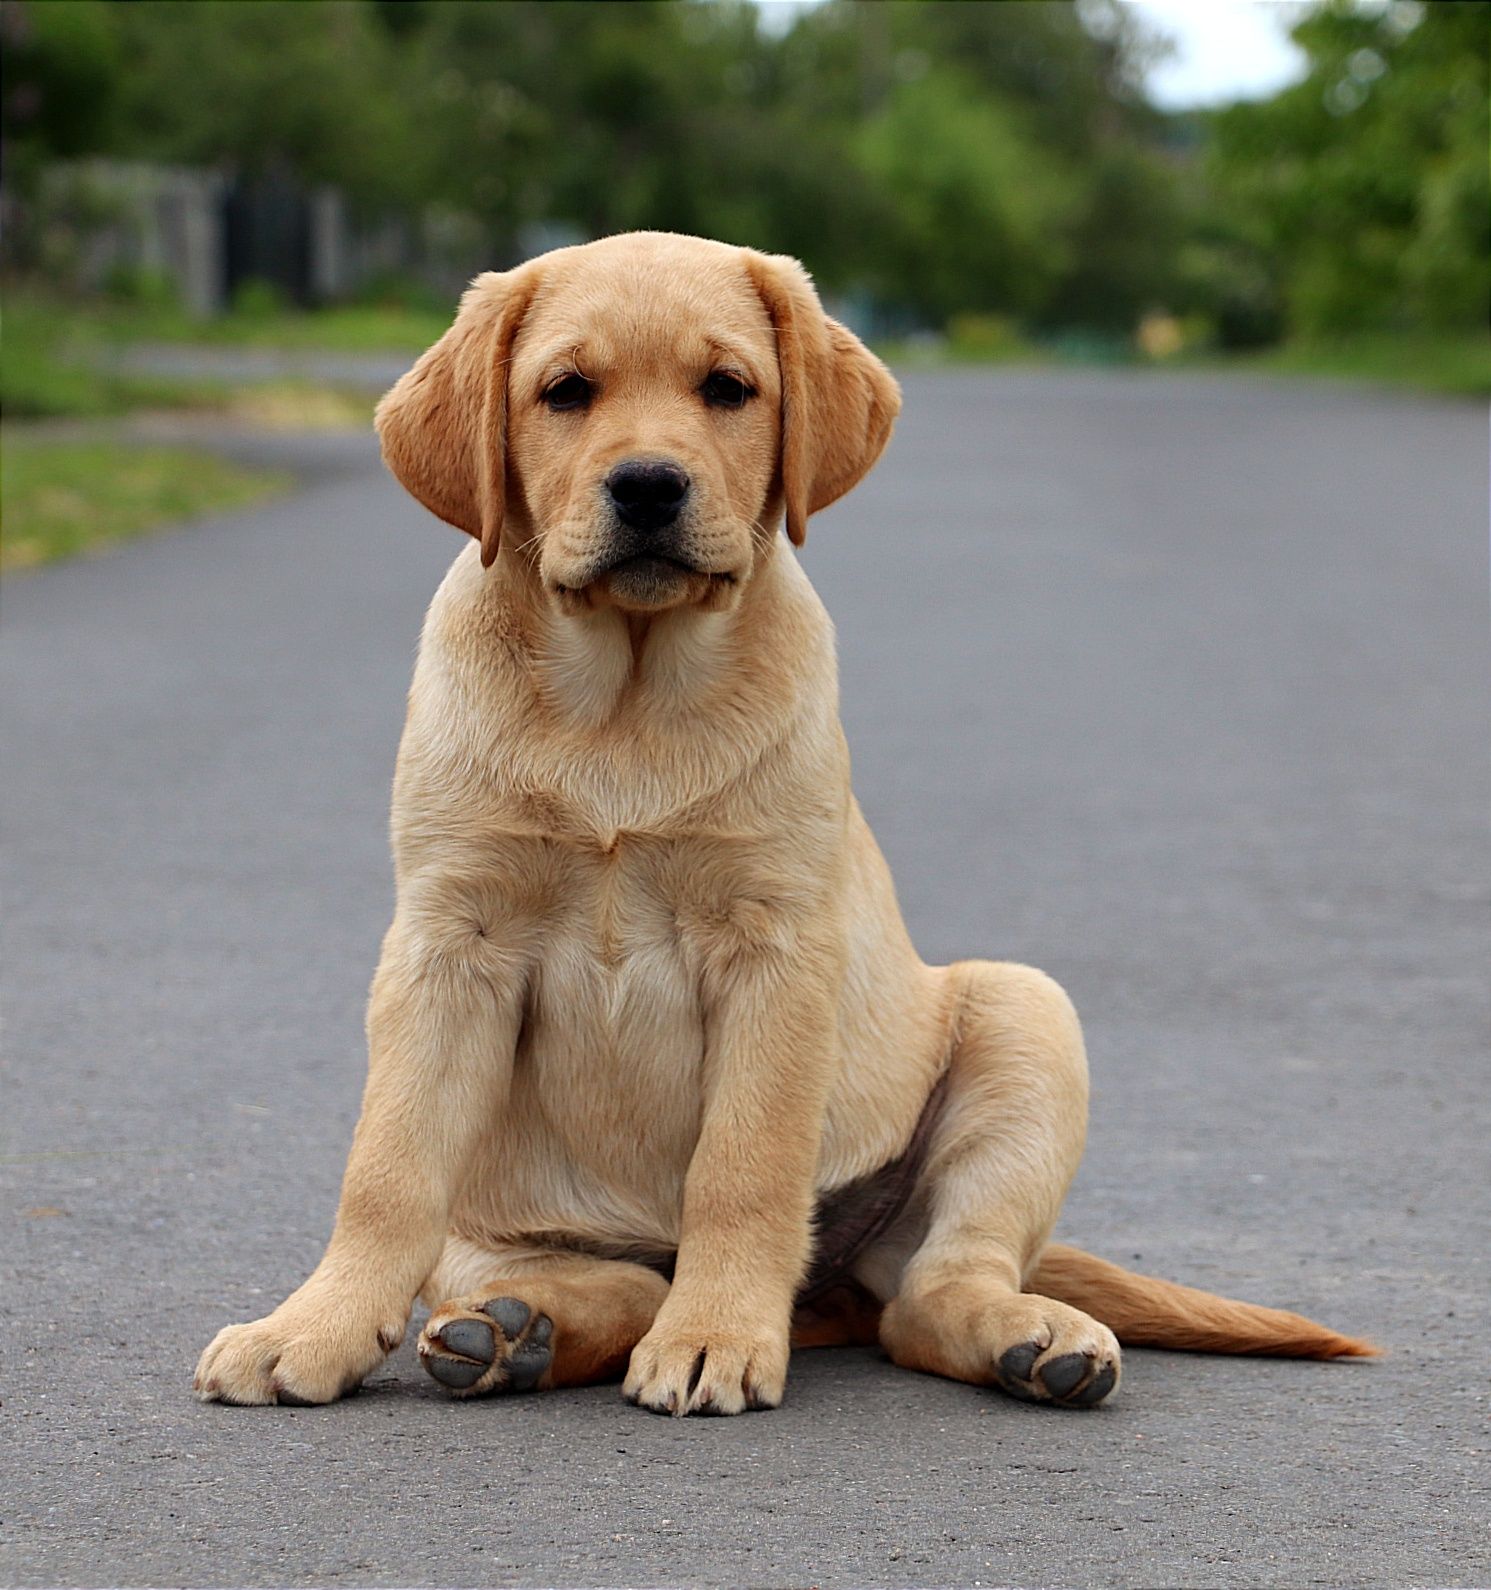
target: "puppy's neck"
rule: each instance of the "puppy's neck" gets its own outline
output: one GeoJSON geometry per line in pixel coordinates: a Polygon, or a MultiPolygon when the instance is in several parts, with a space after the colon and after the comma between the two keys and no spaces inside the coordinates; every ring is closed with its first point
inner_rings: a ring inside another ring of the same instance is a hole
{"type": "Polygon", "coordinates": [[[558,711],[582,725],[601,725],[627,709],[676,710],[709,693],[719,681],[725,663],[733,614],[679,609],[644,618],[603,607],[576,614],[547,613],[534,650],[534,669],[544,694],[558,711]]]}

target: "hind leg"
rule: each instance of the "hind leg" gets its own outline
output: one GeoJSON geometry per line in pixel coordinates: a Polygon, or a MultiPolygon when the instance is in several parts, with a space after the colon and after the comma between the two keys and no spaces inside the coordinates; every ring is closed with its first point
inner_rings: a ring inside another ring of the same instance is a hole
{"type": "Polygon", "coordinates": [[[669,1290],[667,1280],[644,1265],[522,1245],[488,1250],[452,1237],[424,1295],[438,1300],[417,1344],[421,1364],[432,1377],[457,1396],[583,1385],[622,1378],[633,1347],[646,1333],[669,1290]]]}
{"type": "Polygon", "coordinates": [[[1053,1226],[1084,1146],[1087,1097],[1086,1062],[1078,1020],[1065,993],[1040,971],[1007,963],[967,962],[948,968],[959,1004],[946,1097],[921,1180],[928,1223],[925,1238],[908,1261],[880,1324],[881,1342],[894,1361],[906,1367],[1001,1389],[1024,1400],[1082,1407],[1098,1404],[1115,1389],[1120,1373],[1119,1345],[1108,1327],[1064,1303],[1020,1290],[1053,1226]]]}

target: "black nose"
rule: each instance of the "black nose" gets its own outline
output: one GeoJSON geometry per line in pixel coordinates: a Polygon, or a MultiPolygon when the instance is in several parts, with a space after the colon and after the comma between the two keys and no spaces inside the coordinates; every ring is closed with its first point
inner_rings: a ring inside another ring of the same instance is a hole
{"type": "Polygon", "coordinates": [[[605,484],[619,518],[630,527],[642,530],[653,530],[671,525],[677,518],[687,497],[690,483],[687,474],[675,465],[661,462],[629,460],[618,464],[607,477],[605,484]]]}

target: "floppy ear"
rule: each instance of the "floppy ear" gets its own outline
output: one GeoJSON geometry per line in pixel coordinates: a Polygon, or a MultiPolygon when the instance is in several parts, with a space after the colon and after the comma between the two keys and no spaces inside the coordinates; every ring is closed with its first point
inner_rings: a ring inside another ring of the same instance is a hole
{"type": "Polygon", "coordinates": [[[478,538],[483,566],[490,566],[499,551],[506,499],[506,431],[508,368],[515,336],[537,283],[536,272],[524,266],[507,273],[488,272],[477,277],[463,296],[454,324],[383,397],[374,416],[384,461],[403,486],[436,516],[478,538]]]}
{"type": "Polygon", "coordinates": [[[781,475],[788,535],[795,546],[805,541],[807,517],[841,497],[862,479],[884,450],[900,407],[900,389],[888,369],[852,332],[825,314],[808,273],[795,259],[746,251],[746,263],[775,327],[782,387],[781,475]]]}

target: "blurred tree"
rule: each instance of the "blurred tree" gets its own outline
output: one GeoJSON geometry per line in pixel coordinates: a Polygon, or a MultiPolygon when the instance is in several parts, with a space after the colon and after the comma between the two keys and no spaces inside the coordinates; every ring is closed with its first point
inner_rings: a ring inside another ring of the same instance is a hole
{"type": "Polygon", "coordinates": [[[1035,321],[1127,331],[1145,308],[1167,299],[1174,268],[1170,244],[1178,229],[1173,175],[1157,154],[1163,123],[1137,90],[1143,63],[1153,49],[1128,8],[1111,0],[985,4],[938,0],[831,0],[802,18],[786,43],[796,53],[807,39],[842,36],[836,56],[818,74],[827,112],[848,126],[864,124],[847,145],[869,177],[877,206],[872,278],[881,294],[909,301],[936,322],[959,309],[1013,313],[1035,321]]]}
{"type": "Polygon", "coordinates": [[[452,202],[473,206],[510,243],[525,223],[566,223],[585,236],[641,226],[712,233],[769,248],[799,245],[845,214],[843,160],[831,157],[836,141],[794,93],[783,42],[763,34],[757,8],[740,0],[634,0],[624,7],[568,0],[498,5],[452,0],[430,8],[410,47],[405,83],[427,111],[422,128],[433,149],[432,186],[452,202]]]}
{"type": "Polygon", "coordinates": [[[479,211],[510,255],[526,225],[561,222],[583,236],[640,226],[702,232],[801,254],[830,289],[872,291],[935,322],[962,308],[1057,314],[1106,325],[1128,325],[1160,290],[1167,195],[1147,150],[1158,122],[1133,92],[1139,45],[1124,9],[1108,0],[1000,5],[907,0],[834,0],[800,12],[786,30],[763,27],[760,8],[739,0],[633,0],[624,7],[567,0],[493,5],[474,0],[445,0],[438,5],[376,4],[375,13],[400,43],[402,90],[417,104],[429,192],[479,211]]]}
{"type": "Polygon", "coordinates": [[[1011,107],[971,91],[958,72],[944,67],[898,87],[866,124],[858,144],[859,156],[887,207],[884,229],[865,253],[861,264],[882,296],[906,298],[937,325],[962,310],[1034,313],[1043,308],[1065,265],[1064,237],[1074,197],[1070,174],[1029,135],[1023,118],[1011,107]]]}
{"type": "Polygon", "coordinates": [[[875,297],[934,324],[963,309],[1126,327],[1161,290],[1167,197],[1149,152],[1157,122],[1135,93],[1140,40],[1117,0],[970,5],[947,0],[831,0],[768,26],[749,0],[509,0],[123,0],[3,1],[9,30],[28,35],[37,72],[48,73],[46,152],[100,152],[336,183],[367,207],[410,207],[436,201],[477,214],[491,234],[494,263],[512,259],[532,236],[587,235],[647,226],[705,233],[802,255],[829,289],[875,297]]]}
{"type": "Polygon", "coordinates": [[[0,92],[0,159],[5,187],[4,263],[7,270],[40,273],[54,260],[57,226],[45,213],[43,175],[50,161],[91,152],[106,143],[116,123],[119,54],[108,8],[99,0],[41,7],[16,0],[0,0],[0,46],[4,52],[4,77],[0,92]]]}
{"type": "Polygon", "coordinates": [[[1205,315],[1228,344],[1371,327],[1457,327],[1485,320],[1487,291],[1487,61],[1491,48],[1491,0],[1329,2],[1304,13],[1294,32],[1311,61],[1307,79],[1270,100],[1209,115],[1165,118],[1143,100],[1142,69],[1156,47],[1133,8],[1114,0],[836,0],[772,15],[746,0],[106,0],[0,0],[7,64],[4,103],[6,181],[14,196],[47,158],[96,152],[336,184],[365,210],[413,212],[433,203],[478,217],[496,265],[545,240],[647,226],[704,233],[802,256],[827,290],[878,303],[899,324],[940,325],[960,313],[1124,336],[1153,307],[1205,315]]]}
{"type": "Polygon", "coordinates": [[[251,175],[272,171],[339,184],[355,199],[377,203],[419,201],[427,175],[409,101],[399,81],[396,53],[366,0],[191,0],[130,0],[109,7],[117,41],[119,118],[109,152],[136,157],[215,165],[251,175]]]}
{"type": "Polygon", "coordinates": [[[4,86],[0,98],[0,122],[7,181],[18,175],[18,163],[29,174],[44,159],[90,152],[106,141],[114,114],[120,67],[119,50],[108,7],[100,0],[73,0],[70,4],[39,6],[16,0],[0,0],[0,42],[5,54],[4,86]]]}
{"type": "Polygon", "coordinates": [[[1334,1],[1306,15],[1292,31],[1311,63],[1306,78],[1265,103],[1233,106],[1214,117],[1208,161],[1214,211],[1232,213],[1229,246],[1234,267],[1267,275],[1288,330],[1316,338],[1367,329],[1485,328],[1491,303],[1491,192],[1487,171],[1488,94],[1491,90],[1491,6],[1486,0],[1398,1],[1370,8],[1334,1]]]}

